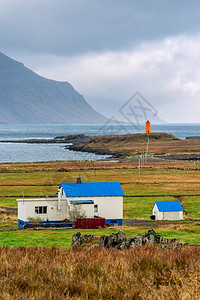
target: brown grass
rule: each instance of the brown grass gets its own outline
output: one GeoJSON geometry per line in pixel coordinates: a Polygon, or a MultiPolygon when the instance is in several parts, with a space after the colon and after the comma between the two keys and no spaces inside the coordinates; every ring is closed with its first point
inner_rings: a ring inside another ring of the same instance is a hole
{"type": "Polygon", "coordinates": [[[95,249],[63,250],[59,248],[0,248],[0,299],[155,299],[177,299],[199,299],[200,277],[200,248],[189,248],[177,250],[159,250],[153,247],[145,247],[128,250],[119,251],[112,249],[95,249]]]}
{"type": "MultiPolygon", "coordinates": [[[[88,150],[92,150],[96,151],[101,150],[105,151],[109,153],[121,153],[131,155],[136,155],[141,152],[146,150],[147,135],[143,134],[126,134],[128,135],[102,136],[94,137],[87,143],[80,146],[83,150],[87,151],[88,150]]],[[[162,133],[153,133],[149,135],[149,153],[156,154],[187,154],[192,153],[192,154],[200,152],[200,140],[184,140],[178,139],[170,134],[162,133]]]]}
{"type": "Polygon", "coordinates": [[[13,225],[14,223],[14,226],[17,222],[17,212],[13,211],[10,211],[3,209],[0,208],[0,227],[4,227],[13,225]]]}

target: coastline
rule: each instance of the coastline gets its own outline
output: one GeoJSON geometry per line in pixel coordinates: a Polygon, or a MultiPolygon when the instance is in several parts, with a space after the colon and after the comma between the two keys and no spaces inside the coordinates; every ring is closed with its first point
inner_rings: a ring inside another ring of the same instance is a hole
{"type": "Polygon", "coordinates": [[[166,160],[175,160],[196,161],[200,160],[200,138],[193,138],[180,139],[170,134],[162,132],[157,133],[144,134],[129,134],[119,135],[97,136],[89,136],[82,133],[63,136],[59,136],[49,139],[38,138],[38,139],[0,140],[0,143],[13,143],[36,144],[62,144],[64,148],[70,151],[82,153],[89,153],[97,155],[110,155],[109,159],[128,159],[131,161],[137,161],[141,156],[146,156],[146,159],[153,161],[166,160]]]}

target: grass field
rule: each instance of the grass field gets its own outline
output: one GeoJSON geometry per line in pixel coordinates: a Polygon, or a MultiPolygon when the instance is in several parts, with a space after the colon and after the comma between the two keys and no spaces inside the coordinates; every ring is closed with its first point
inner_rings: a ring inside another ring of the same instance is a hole
{"type": "MultiPolygon", "coordinates": [[[[93,234],[97,236],[105,235],[109,235],[112,233],[117,232],[118,228],[109,228],[105,229],[93,229],[89,230],[69,229],[57,229],[29,230],[6,230],[0,231],[0,247],[10,246],[13,247],[19,246],[34,247],[40,247],[44,246],[48,247],[57,246],[64,248],[70,248],[71,244],[72,235],[78,231],[84,234],[93,234]]],[[[200,243],[200,223],[194,223],[189,224],[179,223],[171,225],[165,225],[153,227],[160,234],[167,238],[178,237],[182,243],[200,243]]],[[[140,234],[144,234],[147,230],[147,228],[141,227],[133,227],[123,226],[122,228],[127,236],[135,236],[140,233],[140,234]]]]}
{"type": "Polygon", "coordinates": [[[149,154],[154,155],[164,155],[164,156],[185,154],[199,154],[200,150],[200,140],[185,140],[179,139],[174,136],[170,134],[164,133],[152,133],[150,134],[142,134],[128,134],[124,135],[102,136],[98,136],[94,137],[88,142],[84,144],[73,147],[74,150],[95,151],[95,152],[101,150],[105,151],[108,153],[113,153],[122,154],[126,156],[134,156],[139,155],[146,150],[146,145],[149,136],[149,141],[148,146],[149,154]]]}
{"type": "Polygon", "coordinates": [[[162,200],[181,200],[184,210],[184,219],[200,219],[200,162],[186,162],[182,161],[178,162],[171,162],[151,163],[141,167],[141,180],[138,184],[138,167],[136,163],[128,163],[124,162],[114,163],[84,162],[62,162],[42,163],[20,164],[0,164],[0,206],[17,207],[16,198],[21,198],[23,190],[25,197],[52,197],[56,192],[61,182],[74,182],[76,176],[80,173],[83,177],[83,181],[120,181],[125,194],[124,201],[124,218],[149,219],[154,202],[162,200]]]}
{"type": "Polygon", "coordinates": [[[190,248],[175,250],[159,250],[154,247],[149,247],[137,248],[121,251],[117,251],[114,249],[87,249],[67,250],[55,247],[49,248],[7,248],[0,248],[0,276],[1,280],[0,289],[0,295],[1,299],[79,299],[142,299],[165,300],[199,299],[199,295],[200,283],[199,279],[200,265],[200,248],[190,248]]]}
{"type": "MultiPolygon", "coordinates": [[[[119,251],[112,249],[84,249],[70,250],[72,234],[79,231],[83,234],[108,235],[117,231],[117,227],[103,229],[91,230],[63,229],[23,230],[0,229],[0,299],[38,299],[139,299],[166,300],[199,299],[200,280],[200,247],[192,246],[177,250],[160,250],[155,247],[143,247],[119,251]]],[[[85,181],[119,181],[125,193],[124,202],[124,217],[128,219],[141,219],[148,220],[155,200],[163,200],[180,199],[184,209],[184,218],[194,220],[186,222],[179,222],[150,226],[166,238],[178,237],[181,243],[200,243],[200,222],[196,221],[200,219],[200,163],[186,162],[172,162],[152,163],[141,167],[141,182],[138,184],[138,169],[136,163],[125,162],[115,163],[81,162],[54,162],[52,163],[17,164],[8,164],[0,165],[0,206],[17,207],[16,198],[21,198],[23,190],[26,197],[50,197],[55,194],[59,185],[63,181],[74,182],[76,176],[80,173],[85,181]]],[[[0,227],[12,227],[17,225],[17,212],[0,209],[0,227]]],[[[122,228],[128,237],[143,234],[149,227],[144,225],[139,227],[123,226],[122,228]]]]}

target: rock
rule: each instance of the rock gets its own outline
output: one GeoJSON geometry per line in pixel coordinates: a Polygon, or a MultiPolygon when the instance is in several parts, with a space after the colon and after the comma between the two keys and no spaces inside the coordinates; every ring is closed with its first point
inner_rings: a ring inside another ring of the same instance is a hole
{"type": "Polygon", "coordinates": [[[136,246],[135,243],[135,238],[130,238],[129,237],[128,242],[130,248],[134,248],[136,246]]]}
{"type": "Polygon", "coordinates": [[[159,249],[164,250],[168,247],[165,245],[160,245],[159,249]]]}
{"type": "Polygon", "coordinates": [[[153,229],[148,230],[145,234],[144,241],[144,243],[154,244],[155,243],[160,243],[160,240],[161,236],[157,234],[156,233],[153,229]]]}
{"type": "Polygon", "coordinates": [[[76,232],[78,233],[74,233],[72,237],[72,248],[80,247],[82,242],[81,240],[81,236],[82,236],[80,232],[76,232]]]}
{"type": "Polygon", "coordinates": [[[143,238],[144,237],[140,234],[138,235],[134,238],[134,245],[137,246],[142,246],[143,238]]]}
{"type": "Polygon", "coordinates": [[[117,234],[116,233],[117,237],[117,241],[119,242],[123,242],[127,240],[124,232],[125,231],[119,230],[117,234]]]}
{"type": "Polygon", "coordinates": [[[96,238],[96,236],[94,235],[83,235],[82,234],[81,239],[82,244],[83,242],[87,242],[88,241],[96,238]]]}
{"type": "Polygon", "coordinates": [[[122,243],[117,245],[118,246],[115,246],[116,249],[120,249],[120,250],[129,248],[129,244],[125,241],[123,242],[122,243]]]}
{"type": "Polygon", "coordinates": [[[167,239],[162,236],[157,234],[152,228],[146,232],[144,236],[139,234],[135,237],[130,237],[127,239],[124,232],[121,230],[108,236],[102,235],[97,243],[95,235],[83,235],[79,232],[75,233],[72,238],[72,247],[74,248],[84,246],[88,246],[91,248],[100,247],[120,249],[126,249],[130,248],[139,247],[146,244],[154,245],[155,244],[161,244],[159,248],[160,250],[167,249],[176,249],[183,248],[187,245],[179,243],[179,239],[175,237],[171,239],[167,239]],[[170,246],[165,245],[170,243],[170,246]]]}
{"type": "Polygon", "coordinates": [[[115,247],[117,244],[117,235],[115,234],[111,234],[111,235],[106,237],[105,242],[105,247],[110,248],[111,247],[115,247]]]}
{"type": "Polygon", "coordinates": [[[81,243],[88,242],[90,240],[92,240],[96,238],[94,235],[81,235],[81,233],[79,232],[75,233],[74,234],[72,237],[72,248],[80,247],[83,244],[81,243]]]}
{"type": "Polygon", "coordinates": [[[169,245],[169,249],[174,249],[172,250],[176,249],[185,248],[185,244],[179,243],[177,244],[171,244],[169,245]]]}
{"type": "Polygon", "coordinates": [[[171,239],[171,242],[178,243],[179,243],[179,239],[175,237],[171,239]]]}
{"type": "Polygon", "coordinates": [[[105,244],[106,236],[104,235],[100,237],[99,243],[100,247],[105,247],[105,244]]]}

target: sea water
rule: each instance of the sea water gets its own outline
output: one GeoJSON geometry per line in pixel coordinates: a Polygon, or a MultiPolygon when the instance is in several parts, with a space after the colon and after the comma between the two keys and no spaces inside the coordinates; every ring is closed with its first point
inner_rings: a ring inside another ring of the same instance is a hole
{"type": "MultiPolygon", "coordinates": [[[[0,140],[19,140],[35,138],[36,139],[49,139],[58,136],[77,134],[83,134],[91,136],[109,135],[113,135],[135,133],[140,133],[144,132],[144,125],[138,125],[130,124],[126,125],[122,123],[114,125],[110,124],[100,125],[79,125],[57,124],[29,124],[31,125],[23,124],[0,124],[0,140]]],[[[28,162],[74,160],[95,160],[104,159],[109,156],[100,155],[96,155],[93,153],[83,153],[74,151],[70,151],[65,148],[65,144],[36,144],[14,143],[4,143],[0,142],[0,163],[17,162],[28,162]]],[[[172,134],[179,138],[185,139],[188,136],[200,136],[200,124],[151,124],[152,132],[164,132],[172,134]]]]}

